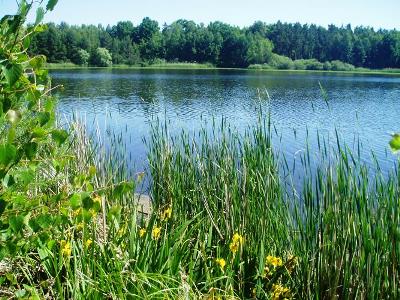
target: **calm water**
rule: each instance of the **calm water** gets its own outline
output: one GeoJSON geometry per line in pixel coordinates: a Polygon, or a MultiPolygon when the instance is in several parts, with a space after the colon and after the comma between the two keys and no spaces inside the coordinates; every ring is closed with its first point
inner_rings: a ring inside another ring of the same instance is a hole
{"type": "Polygon", "coordinates": [[[320,73],[304,73],[208,70],[59,70],[51,72],[54,84],[63,84],[64,90],[59,92],[59,99],[58,111],[68,119],[75,111],[85,117],[89,125],[96,121],[103,130],[107,128],[123,133],[123,138],[132,161],[133,170],[139,171],[146,168],[146,149],[143,144],[143,138],[149,135],[150,124],[157,119],[171,121],[169,128],[173,135],[183,130],[195,131],[213,118],[220,120],[223,116],[240,131],[257,122],[257,118],[259,107],[270,111],[277,133],[274,138],[276,147],[291,161],[304,149],[308,130],[308,141],[312,152],[316,150],[316,132],[331,138],[332,144],[335,140],[335,128],[350,148],[355,148],[359,139],[363,143],[362,158],[367,164],[372,163],[371,151],[374,152],[382,169],[387,170],[392,169],[397,158],[388,150],[389,132],[400,131],[400,77],[369,75],[351,75],[320,73]],[[318,83],[322,85],[328,96],[328,105],[324,98],[318,83]]]}

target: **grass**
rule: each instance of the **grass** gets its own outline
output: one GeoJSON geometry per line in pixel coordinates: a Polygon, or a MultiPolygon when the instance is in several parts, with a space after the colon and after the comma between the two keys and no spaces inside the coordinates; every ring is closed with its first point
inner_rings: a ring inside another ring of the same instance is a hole
{"type": "Polygon", "coordinates": [[[142,65],[135,65],[115,64],[110,67],[104,67],[84,66],[78,65],[71,63],[47,63],[46,65],[47,69],[211,69],[216,68],[212,64],[208,63],[189,63],[181,62],[183,63],[173,62],[160,62],[158,63],[142,65]]]}
{"type": "MultiPolygon", "coordinates": [[[[289,177],[292,171],[286,166],[284,157],[275,152],[271,140],[271,120],[261,114],[257,125],[240,134],[222,119],[220,123],[213,123],[211,131],[201,130],[191,135],[185,132],[178,136],[170,137],[167,124],[154,124],[150,140],[146,141],[152,182],[151,189],[154,210],[150,216],[140,215],[133,199],[133,193],[106,194],[96,222],[85,224],[76,213],[71,218],[71,227],[64,233],[70,249],[64,244],[56,251],[37,252],[27,257],[16,258],[13,263],[15,278],[25,292],[43,298],[47,296],[77,299],[282,299],[286,298],[309,299],[397,299],[400,295],[400,178],[397,169],[384,178],[377,170],[373,175],[366,166],[339,141],[332,147],[324,143],[324,137],[320,137],[316,170],[311,167],[315,160],[310,151],[302,153],[303,189],[299,194],[282,182],[282,171],[289,177]]],[[[99,140],[88,140],[84,128],[75,124],[73,146],[77,164],[71,170],[84,169],[93,164],[97,167],[94,190],[129,179],[121,136],[112,134],[99,140]],[[104,140],[108,140],[113,147],[107,150],[104,140]]]]}
{"type": "Polygon", "coordinates": [[[179,69],[194,69],[192,70],[201,69],[219,69],[223,70],[227,69],[238,70],[248,70],[256,72],[286,72],[309,73],[334,73],[359,74],[382,75],[392,75],[396,76],[400,74],[400,69],[393,69],[389,68],[383,69],[377,69],[357,68],[354,70],[345,71],[319,70],[297,70],[289,69],[291,70],[268,68],[261,68],[250,66],[247,68],[220,68],[208,63],[174,63],[162,62],[144,66],[137,65],[135,66],[126,65],[122,64],[114,65],[111,67],[104,67],[82,66],[71,63],[47,63],[46,65],[47,69],[53,70],[62,69],[131,69],[172,69],[170,70],[179,69]]]}

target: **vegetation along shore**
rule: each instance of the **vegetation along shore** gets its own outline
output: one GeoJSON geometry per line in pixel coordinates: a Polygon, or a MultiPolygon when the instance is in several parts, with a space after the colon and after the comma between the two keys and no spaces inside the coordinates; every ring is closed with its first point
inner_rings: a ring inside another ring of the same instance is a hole
{"type": "MultiPolygon", "coordinates": [[[[280,23],[269,27],[259,22],[250,28],[242,29],[219,23],[204,27],[181,20],[160,31],[156,22],[146,18],[138,28],[125,22],[107,29],[90,26],[74,27],[49,25],[47,30],[41,25],[45,12],[54,10],[57,0],[48,0],[38,9],[35,24],[25,24],[32,2],[20,1],[17,15],[6,15],[0,21],[0,298],[6,299],[398,299],[400,295],[400,175],[399,166],[384,176],[377,165],[373,171],[338,138],[333,146],[322,136],[318,137],[318,160],[312,162],[310,150],[299,153],[304,173],[301,192],[284,183],[292,172],[272,143],[273,124],[267,111],[258,110],[258,123],[241,133],[223,119],[213,123],[211,129],[171,136],[167,124],[154,122],[150,137],[146,142],[151,180],[152,208],[144,213],[135,193],[135,186],[143,180],[143,172],[129,177],[126,153],[119,136],[111,132],[90,136],[79,118],[65,125],[58,120],[51,81],[45,68],[45,53],[49,62],[56,62],[60,53],[45,42],[55,36],[54,45],[80,45],[77,53],[96,61],[122,63],[137,56],[124,57],[123,52],[148,59],[162,38],[170,38],[169,45],[187,45],[179,40],[173,44],[174,33],[182,27],[199,31],[199,36],[218,40],[219,33],[224,31],[220,56],[212,48],[198,53],[210,53],[219,59],[216,65],[224,67],[245,67],[251,63],[269,63],[250,53],[266,48],[271,59],[289,59],[272,54],[272,42],[262,37],[284,28],[327,34],[334,30],[340,42],[346,43],[351,36],[377,37],[382,48],[398,36],[397,32],[378,32],[368,29],[333,28],[329,29],[280,23]],[[106,42],[121,47],[112,57],[104,46],[106,42]],[[70,35],[82,37],[64,44],[61,39],[70,35]],[[100,38],[84,49],[92,34],[100,38]],[[106,147],[99,135],[112,141],[111,148],[106,147]]],[[[397,67],[399,62],[369,60],[361,54],[361,66],[397,67]]],[[[394,152],[400,148],[400,136],[394,135],[390,144],[394,152]]],[[[167,47],[165,53],[175,59],[177,48],[170,53],[167,47]]],[[[334,66],[334,59],[327,52],[326,61],[334,66]]],[[[65,48],[67,55],[74,54],[75,48],[65,48]]],[[[355,44],[361,49],[362,39],[355,44]]]]}

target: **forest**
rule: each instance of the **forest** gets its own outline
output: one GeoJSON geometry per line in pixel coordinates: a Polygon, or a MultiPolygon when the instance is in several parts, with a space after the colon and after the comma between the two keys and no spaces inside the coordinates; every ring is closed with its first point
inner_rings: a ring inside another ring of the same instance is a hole
{"type": "Polygon", "coordinates": [[[173,62],[186,62],[209,63],[219,67],[247,67],[251,65],[264,65],[268,67],[280,69],[313,69],[330,70],[353,69],[357,67],[375,69],[400,68],[400,32],[396,30],[374,29],[370,27],[357,27],[353,29],[350,25],[339,27],[330,24],[327,28],[321,26],[296,23],[295,24],[278,22],[272,25],[259,21],[248,27],[241,28],[220,22],[215,22],[205,25],[182,19],[176,21],[169,25],[165,24],[161,28],[157,21],[145,17],[137,27],[131,21],[122,21],[113,26],[91,25],[69,25],[63,22],[58,25],[50,23],[43,27],[42,32],[32,38],[30,50],[31,55],[44,54],[50,63],[60,63],[71,62],[78,65],[102,66],[121,65],[148,65],[162,61],[173,62]]]}

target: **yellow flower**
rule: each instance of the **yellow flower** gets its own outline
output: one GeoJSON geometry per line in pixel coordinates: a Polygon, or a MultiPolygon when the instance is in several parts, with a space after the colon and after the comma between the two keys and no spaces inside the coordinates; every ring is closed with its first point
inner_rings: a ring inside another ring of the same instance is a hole
{"type": "Polygon", "coordinates": [[[81,222],[82,223],[78,223],[76,227],[76,230],[79,231],[83,230],[84,226],[85,225],[81,222]]]}
{"type": "Polygon", "coordinates": [[[152,234],[153,240],[154,238],[156,240],[160,238],[161,234],[161,227],[155,227],[154,229],[153,227],[152,234]]]}
{"type": "Polygon", "coordinates": [[[146,229],[145,228],[141,228],[139,231],[139,236],[142,237],[145,235],[146,231],[146,229]]]}
{"type": "Polygon", "coordinates": [[[88,239],[85,243],[85,246],[87,250],[92,244],[94,242],[90,239],[88,239]]]}
{"type": "Polygon", "coordinates": [[[161,215],[161,219],[162,221],[166,221],[171,218],[172,214],[172,207],[170,204],[167,209],[163,211],[161,215]]]}
{"type": "Polygon", "coordinates": [[[93,201],[99,203],[100,207],[102,203],[102,198],[98,195],[96,195],[93,199],[93,201]]]}
{"type": "Polygon", "coordinates": [[[272,256],[268,255],[270,256],[267,256],[266,260],[266,264],[268,265],[272,265],[274,267],[282,266],[283,263],[281,258],[280,257],[276,257],[272,256]]]}
{"type": "Polygon", "coordinates": [[[127,230],[127,226],[126,224],[122,226],[121,227],[117,232],[117,236],[120,237],[122,237],[124,234],[125,236],[125,234],[127,230]]]}
{"type": "Polygon", "coordinates": [[[290,294],[290,289],[279,284],[273,284],[272,287],[272,299],[274,300],[285,299],[289,299],[291,295],[290,294]]]}
{"type": "Polygon", "coordinates": [[[73,216],[76,217],[82,213],[82,208],[80,208],[76,209],[73,213],[73,216]]]}
{"type": "Polygon", "coordinates": [[[231,252],[235,254],[238,250],[240,245],[243,244],[243,237],[237,233],[236,232],[232,238],[232,241],[229,246],[231,252]]]}
{"type": "Polygon", "coordinates": [[[60,243],[61,251],[62,255],[67,257],[71,256],[72,251],[70,242],[68,242],[64,240],[63,239],[60,243]]]}
{"type": "Polygon", "coordinates": [[[97,211],[93,210],[95,209],[90,209],[89,212],[91,216],[92,217],[96,217],[97,215],[97,211]]]}
{"type": "Polygon", "coordinates": [[[242,244],[243,242],[243,237],[237,233],[235,233],[232,239],[232,242],[242,244]]]}
{"type": "Polygon", "coordinates": [[[222,271],[223,271],[226,264],[226,262],[223,258],[219,258],[215,260],[216,262],[220,267],[222,271]]]}
{"type": "Polygon", "coordinates": [[[235,254],[238,250],[239,246],[239,244],[235,243],[231,242],[233,243],[230,243],[229,247],[231,251],[231,252],[235,254]]]}

